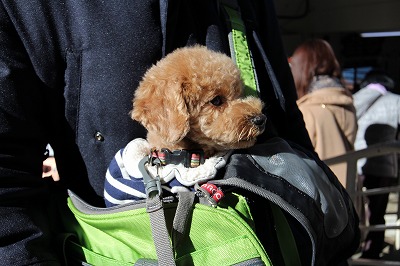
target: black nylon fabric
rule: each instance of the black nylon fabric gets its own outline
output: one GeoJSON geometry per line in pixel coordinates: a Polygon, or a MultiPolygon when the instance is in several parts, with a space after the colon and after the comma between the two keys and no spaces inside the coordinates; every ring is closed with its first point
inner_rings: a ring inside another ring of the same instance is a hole
{"type": "MultiPolygon", "coordinates": [[[[107,167],[116,152],[134,138],[146,136],[144,128],[130,119],[129,114],[135,89],[145,71],[166,53],[180,47],[196,43],[209,45],[213,49],[220,50],[229,54],[227,31],[221,18],[216,16],[218,12],[216,0],[161,0],[167,9],[166,32],[162,32],[160,0],[133,1],[26,0],[0,0],[0,204],[1,212],[0,221],[4,229],[0,233],[0,265],[47,265],[56,264],[52,248],[54,247],[45,204],[55,189],[41,178],[43,156],[47,142],[51,144],[55,152],[61,181],[58,185],[63,192],[67,187],[92,204],[101,207],[104,180],[107,167]]],[[[249,34],[249,45],[254,57],[262,98],[266,103],[265,113],[268,117],[269,128],[260,140],[264,140],[272,135],[278,135],[312,149],[300,112],[295,104],[296,96],[290,71],[280,37],[273,0],[240,1],[245,22],[250,34],[255,26],[262,45],[276,74],[286,100],[286,113],[276,100],[261,57],[254,42],[249,34]],[[254,14],[248,11],[254,9],[254,14]]]]}
{"type": "Polygon", "coordinates": [[[269,215],[259,215],[265,212],[265,200],[275,203],[286,211],[286,216],[289,221],[295,236],[303,265],[310,265],[312,256],[316,257],[313,265],[339,265],[347,260],[359,247],[360,239],[359,220],[350,197],[330,169],[312,153],[295,144],[291,144],[279,138],[274,138],[263,144],[257,145],[247,150],[239,151],[230,157],[221,181],[215,181],[216,184],[228,185],[238,188],[245,193],[252,203],[252,213],[257,213],[259,219],[255,219],[257,232],[261,232],[260,237],[269,254],[275,254],[279,252],[269,243],[272,233],[263,232],[272,219],[269,215]],[[310,169],[305,170],[304,161],[311,161],[310,169]],[[230,182],[234,177],[245,182],[238,181],[230,182]],[[254,194],[260,196],[258,200],[254,200],[254,194]],[[251,184],[260,189],[258,193],[251,184]],[[314,255],[312,241],[314,242],[314,255]],[[280,174],[275,173],[279,169],[280,174]],[[265,192],[266,196],[260,195],[265,192]],[[290,162],[286,160],[290,157],[290,162]]]}

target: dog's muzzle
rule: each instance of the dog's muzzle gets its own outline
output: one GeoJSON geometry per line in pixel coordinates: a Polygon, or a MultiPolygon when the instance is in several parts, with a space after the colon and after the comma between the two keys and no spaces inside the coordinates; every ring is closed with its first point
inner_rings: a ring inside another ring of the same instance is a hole
{"type": "Polygon", "coordinates": [[[259,115],[258,115],[250,119],[251,122],[261,130],[263,130],[265,128],[267,117],[263,114],[259,115]]]}

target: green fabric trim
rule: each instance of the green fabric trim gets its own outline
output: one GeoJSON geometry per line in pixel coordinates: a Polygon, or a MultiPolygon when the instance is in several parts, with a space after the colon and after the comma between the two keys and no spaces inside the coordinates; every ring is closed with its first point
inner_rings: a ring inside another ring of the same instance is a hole
{"type": "Polygon", "coordinates": [[[277,205],[270,203],[273,215],[277,233],[280,248],[286,266],[301,266],[301,263],[296,243],[290,227],[281,209],[277,205]]]}
{"type": "Polygon", "coordinates": [[[260,252],[264,252],[262,250],[258,250],[252,239],[242,235],[238,237],[227,240],[223,245],[217,245],[211,246],[201,250],[196,251],[192,253],[179,258],[176,261],[177,265],[234,265],[245,261],[249,261],[257,258],[261,261],[264,261],[265,265],[273,265],[268,263],[267,258],[260,256],[260,252]]]}
{"type": "MultiPolygon", "coordinates": [[[[176,264],[181,265],[232,265],[244,261],[263,261],[265,265],[273,265],[253,229],[253,222],[245,197],[229,193],[221,201],[221,206],[215,208],[197,203],[194,206],[189,233],[183,244],[176,251],[176,264]]],[[[78,223],[75,228],[76,241],[71,239],[66,243],[67,257],[88,262],[95,265],[120,265],[133,264],[141,259],[157,260],[156,253],[151,233],[149,218],[145,208],[134,209],[116,213],[94,214],[85,214],[77,209],[69,197],[68,204],[78,223]]],[[[176,204],[172,203],[164,206],[168,228],[172,227],[171,223],[176,209],[176,204]]]]}
{"type": "Polygon", "coordinates": [[[92,251],[72,241],[69,241],[65,244],[67,244],[68,253],[70,254],[73,259],[67,262],[78,265],[79,262],[84,262],[89,263],[92,265],[96,265],[119,266],[132,266],[133,262],[126,262],[120,261],[103,256],[92,251]]]}
{"type": "Polygon", "coordinates": [[[238,11],[224,5],[224,7],[230,19],[232,31],[232,38],[235,54],[236,61],[237,65],[241,71],[241,75],[245,86],[245,95],[258,96],[256,79],[250,53],[247,42],[247,39],[245,33],[245,27],[243,22],[238,11]]]}

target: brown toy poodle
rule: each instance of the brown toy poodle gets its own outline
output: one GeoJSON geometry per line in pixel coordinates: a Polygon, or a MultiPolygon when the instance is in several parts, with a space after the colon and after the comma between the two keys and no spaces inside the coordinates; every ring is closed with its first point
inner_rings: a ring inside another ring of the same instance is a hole
{"type": "Polygon", "coordinates": [[[108,169],[106,175],[104,195],[106,206],[113,206],[146,198],[155,191],[168,191],[173,194],[190,190],[198,184],[203,184],[216,177],[218,170],[226,166],[225,158],[235,149],[250,147],[255,144],[257,137],[265,130],[266,116],[262,114],[263,103],[257,97],[243,97],[244,86],[240,77],[240,72],[230,57],[224,54],[212,51],[202,46],[180,48],[169,54],[146,72],[135,93],[131,117],[141,123],[148,131],[147,139],[137,138],[128,143],[124,148],[117,152],[108,169]]]}
{"type": "Polygon", "coordinates": [[[158,149],[165,148],[170,150],[193,149],[203,149],[206,158],[213,156],[216,152],[249,147],[255,144],[257,137],[265,130],[266,116],[262,114],[263,102],[255,97],[244,97],[243,92],[244,87],[239,70],[231,58],[224,54],[210,50],[202,46],[192,46],[178,49],[169,54],[146,72],[135,94],[131,118],[141,123],[148,131],[147,140],[152,148],[158,149]]]}

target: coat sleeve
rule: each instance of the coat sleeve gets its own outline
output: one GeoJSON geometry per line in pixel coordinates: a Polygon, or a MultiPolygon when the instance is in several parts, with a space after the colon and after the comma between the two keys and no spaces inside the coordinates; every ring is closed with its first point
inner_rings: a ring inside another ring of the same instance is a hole
{"type": "MultiPolygon", "coordinates": [[[[299,106],[299,110],[301,111],[304,121],[305,125],[307,131],[314,149],[316,149],[317,143],[317,136],[316,131],[315,118],[313,114],[313,112],[306,108],[301,106],[299,106]]],[[[316,152],[318,153],[317,149],[316,152]]]]}
{"type": "Polygon", "coordinates": [[[41,178],[44,150],[46,145],[45,132],[45,97],[42,92],[44,87],[36,75],[24,46],[18,35],[13,23],[4,6],[0,3],[0,221],[1,225],[0,234],[0,256],[2,265],[29,265],[38,264],[42,265],[53,264],[57,265],[56,257],[51,250],[48,236],[50,232],[49,220],[45,213],[48,191],[47,181],[41,178]]]}

